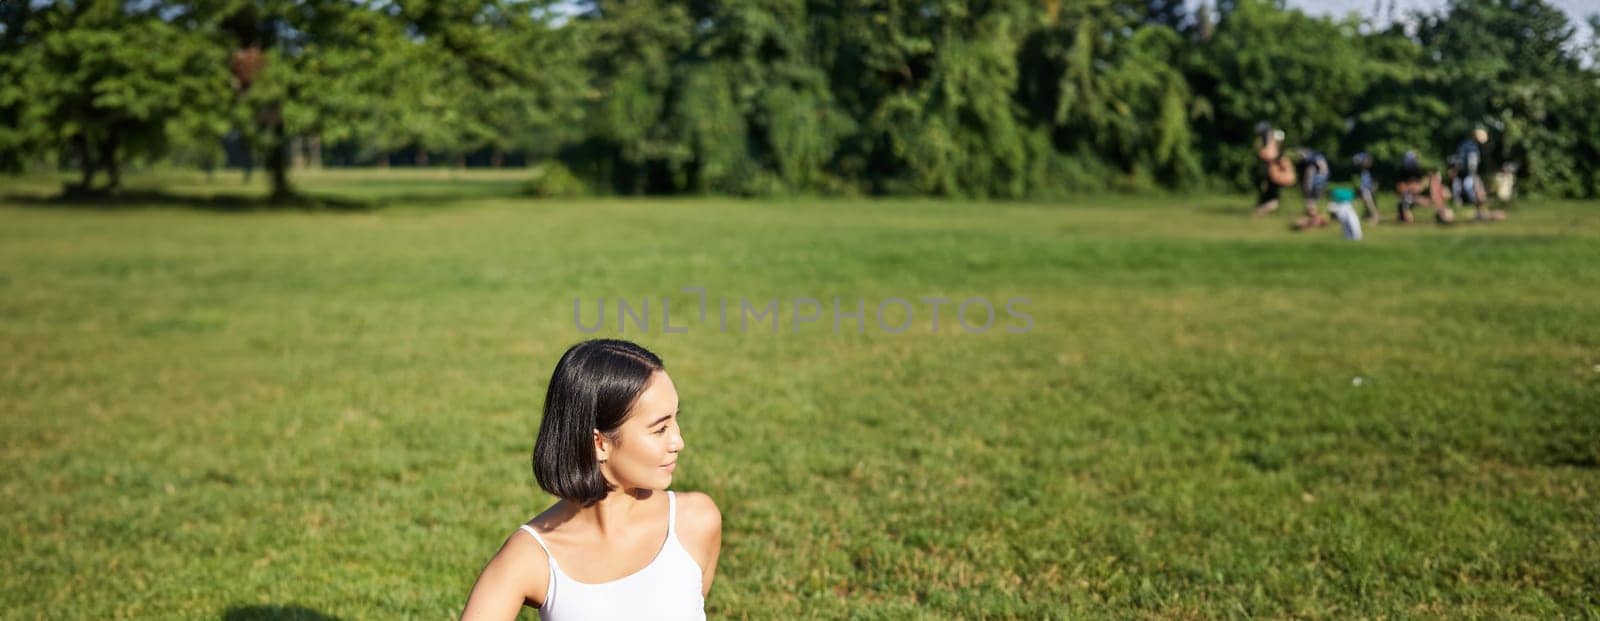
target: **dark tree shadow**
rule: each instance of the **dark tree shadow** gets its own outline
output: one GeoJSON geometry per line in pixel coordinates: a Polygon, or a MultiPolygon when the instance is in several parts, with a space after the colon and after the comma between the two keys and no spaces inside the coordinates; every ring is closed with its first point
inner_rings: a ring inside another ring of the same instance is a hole
{"type": "Polygon", "coordinates": [[[229,608],[221,617],[222,621],[342,621],[337,617],[330,615],[305,607],[292,605],[269,605],[235,606],[229,608]]]}
{"type": "Polygon", "coordinates": [[[289,197],[276,199],[266,196],[226,193],[207,195],[177,194],[152,190],[129,190],[114,192],[69,190],[54,195],[24,194],[0,195],[0,202],[40,208],[119,209],[162,207],[176,207],[225,213],[282,210],[319,211],[369,211],[383,206],[389,201],[365,200],[307,194],[297,194],[289,197]]]}

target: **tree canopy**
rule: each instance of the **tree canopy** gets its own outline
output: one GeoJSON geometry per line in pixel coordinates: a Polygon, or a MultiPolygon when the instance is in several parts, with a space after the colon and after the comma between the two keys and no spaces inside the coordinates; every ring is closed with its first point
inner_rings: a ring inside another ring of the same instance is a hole
{"type": "Polygon", "coordinates": [[[1386,172],[1410,149],[1435,166],[1474,126],[1490,129],[1489,163],[1517,162],[1527,191],[1571,197],[1600,197],[1600,48],[1575,38],[1575,23],[1545,0],[1458,0],[1396,20],[1314,17],[1272,0],[1222,0],[1194,5],[1174,0],[993,1],[989,0],[592,0],[585,2],[518,0],[35,0],[0,4],[0,170],[55,166],[79,170],[81,189],[118,186],[122,161],[216,162],[227,137],[266,166],[277,195],[289,196],[295,161],[386,164],[403,154],[408,164],[501,164],[509,156],[553,166],[595,193],[898,194],[1015,198],[1101,190],[1247,187],[1253,176],[1251,129],[1264,120],[1287,132],[1289,143],[1344,157],[1366,150],[1386,172]]]}

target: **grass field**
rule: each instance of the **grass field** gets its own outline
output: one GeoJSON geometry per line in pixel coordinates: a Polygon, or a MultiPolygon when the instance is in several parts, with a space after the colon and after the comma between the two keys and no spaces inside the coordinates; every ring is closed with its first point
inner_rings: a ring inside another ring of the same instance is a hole
{"type": "Polygon", "coordinates": [[[0,618],[445,619],[456,615],[479,568],[516,526],[548,504],[527,467],[545,381],[563,349],[590,335],[632,337],[663,355],[683,397],[687,448],[675,487],[710,492],[725,513],[724,553],[708,611],[715,618],[1600,618],[1600,205],[1530,201],[1498,225],[1378,227],[1360,244],[1286,230],[1290,215],[1252,221],[1245,198],[1087,199],[1061,204],[814,200],[751,202],[718,199],[534,201],[503,196],[514,179],[405,181],[402,173],[307,178],[310,190],[414,198],[369,211],[216,212],[168,205],[70,208],[14,199],[0,207],[0,618]],[[779,330],[719,331],[716,298],[739,299],[913,301],[917,320],[906,332],[832,330],[830,315],[792,331],[787,301],[779,330]],[[937,334],[921,297],[1027,299],[1032,331],[967,333],[945,312],[937,334]],[[651,299],[650,330],[579,332],[572,302],[651,299]],[[689,285],[705,287],[714,309],[701,323],[689,285]],[[660,298],[668,297],[681,333],[662,334],[660,298]]]}

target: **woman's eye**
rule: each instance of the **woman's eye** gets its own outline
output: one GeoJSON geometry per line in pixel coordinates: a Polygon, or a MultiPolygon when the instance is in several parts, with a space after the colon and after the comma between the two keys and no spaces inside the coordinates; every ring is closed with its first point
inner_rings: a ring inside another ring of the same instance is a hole
{"type": "Polygon", "coordinates": [[[655,435],[659,435],[663,434],[666,431],[667,427],[663,427],[653,432],[655,435]]]}

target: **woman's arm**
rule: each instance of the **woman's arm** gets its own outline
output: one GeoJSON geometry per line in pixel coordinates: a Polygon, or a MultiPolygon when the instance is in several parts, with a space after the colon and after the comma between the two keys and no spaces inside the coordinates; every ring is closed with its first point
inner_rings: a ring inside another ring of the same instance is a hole
{"type": "Polygon", "coordinates": [[[1275,144],[1269,140],[1257,150],[1258,159],[1266,163],[1270,163],[1277,159],[1278,155],[1278,150],[1275,144]]]}
{"type": "Polygon", "coordinates": [[[515,619],[525,602],[541,605],[550,579],[548,562],[542,549],[527,533],[514,532],[483,570],[473,588],[460,618],[464,621],[494,621],[515,619]]]}
{"type": "Polygon", "coordinates": [[[721,513],[715,503],[708,495],[698,492],[681,493],[680,523],[683,525],[682,532],[686,546],[694,559],[702,569],[702,596],[708,596],[715,576],[717,562],[720,555],[721,535],[721,513]]]}

